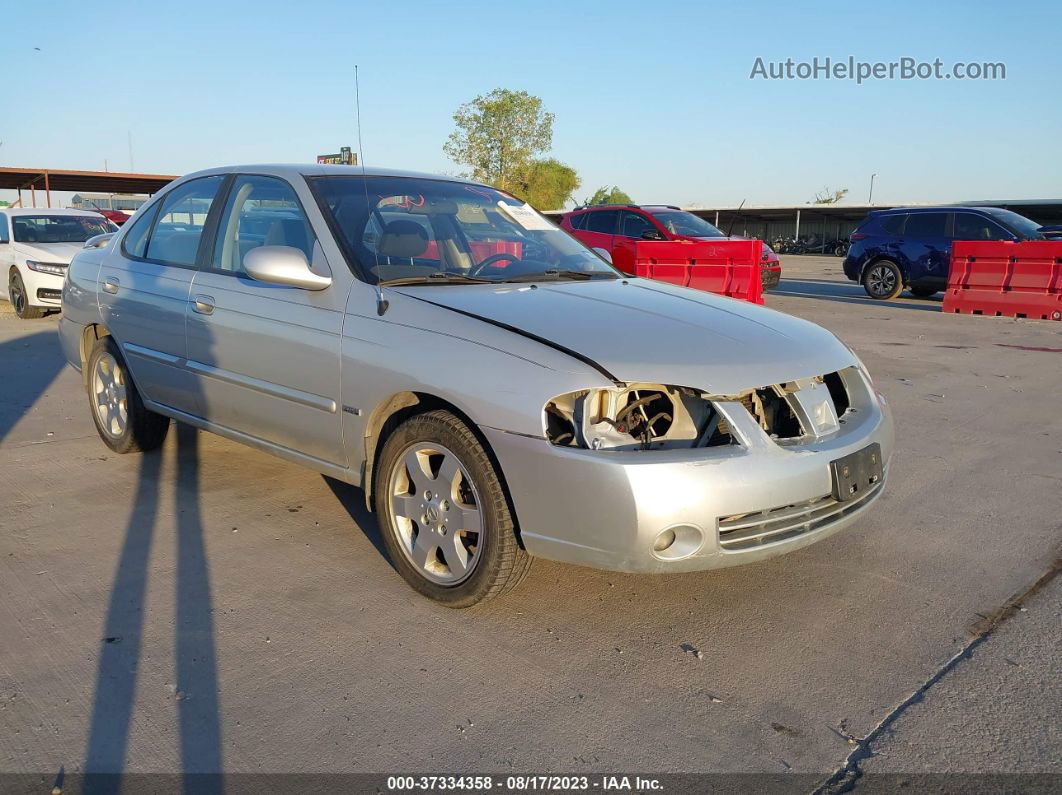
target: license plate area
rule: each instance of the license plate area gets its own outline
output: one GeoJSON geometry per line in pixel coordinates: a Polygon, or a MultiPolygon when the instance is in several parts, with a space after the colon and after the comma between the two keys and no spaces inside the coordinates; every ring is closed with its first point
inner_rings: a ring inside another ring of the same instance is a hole
{"type": "Polygon", "coordinates": [[[840,502],[847,502],[862,497],[883,480],[883,469],[880,444],[874,443],[869,446],[830,463],[834,499],[840,502]]]}

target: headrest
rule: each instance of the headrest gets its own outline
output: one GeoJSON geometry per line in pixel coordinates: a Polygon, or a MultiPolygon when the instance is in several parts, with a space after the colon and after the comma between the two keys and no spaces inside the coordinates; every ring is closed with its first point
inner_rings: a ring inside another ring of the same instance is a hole
{"type": "Polygon", "coordinates": [[[396,220],[388,223],[384,229],[378,248],[379,254],[390,257],[405,258],[413,258],[422,255],[428,247],[428,236],[423,226],[415,222],[406,220],[396,220]]]}

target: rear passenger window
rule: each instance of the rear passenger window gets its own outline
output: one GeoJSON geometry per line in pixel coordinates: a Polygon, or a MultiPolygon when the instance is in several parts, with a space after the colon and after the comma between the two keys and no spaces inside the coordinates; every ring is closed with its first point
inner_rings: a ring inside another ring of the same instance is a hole
{"type": "Polygon", "coordinates": [[[4,244],[9,243],[8,223],[6,214],[0,213],[0,244],[4,244]]]}
{"type": "Polygon", "coordinates": [[[988,219],[973,213],[956,213],[955,218],[955,229],[954,236],[955,240],[986,241],[1010,240],[1012,236],[996,224],[988,219]]]}
{"type": "Polygon", "coordinates": [[[594,212],[589,214],[586,230],[589,231],[607,234],[614,234],[617,220],[618,212],[614,211],[604,211],[600,212],[594,212]]]}
{"type": "Polygon", "coordinates": [[[946,232],[948,213],[914,213],[909,216],[904,232],[905,237],[918,238],[941,238],[946,236],[946,232]]]}
{"type": "Polygon", "coordinates": [[[579,230],[583,230],[585,227],[588,214],[586,213],[571,216],[570,224],[573,229],[579,230]]]}
{"type": "Polygon", "coordinates": [[[148,243],[146,257],[163,263],[190,266],[195,264],[200,239],[213,201],[224,179],[224,174],[193,180],[180,186],[169,193],[164,199],[148,243]]]}
{"type": "Polygon", "coordinates": [[[211,266],[217,270],[244,273],[243,259],[248,252],[259,246],[284,246],[296,248],[303,252],[308,261],[312,260],[313,248],[316,238],[292,187],[284,180],[273,177],[247,175],[238,177],[234,182],[220,223],[211,266]]]}

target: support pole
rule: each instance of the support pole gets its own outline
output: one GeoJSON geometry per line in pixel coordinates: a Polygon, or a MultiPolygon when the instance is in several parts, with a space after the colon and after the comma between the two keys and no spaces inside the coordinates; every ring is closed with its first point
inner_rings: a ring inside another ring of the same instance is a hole
{"type": "Polygon", "coordinates": [[[46,170],[44,173],[44,180],[46,193],[46,197],[47,207],[51,209],[50,192],[49,174],[46,170]]]}
{"type": "Polygon", "coordinates": [[[801,210],[797,208],[796,215],[795,229],[794,236],[794,240],[799,239],[800,230],[801,210]]]}

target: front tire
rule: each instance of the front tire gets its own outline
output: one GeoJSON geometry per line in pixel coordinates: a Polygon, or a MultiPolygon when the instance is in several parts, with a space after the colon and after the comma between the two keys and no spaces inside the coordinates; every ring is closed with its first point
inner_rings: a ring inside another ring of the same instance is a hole
{"type": "Polygon", "coordinates": [[[374,479],[374,504],[389,557],[400,574],[414,590],[451,608],[465,608],[513,589],[526,574],[532,560],[516,539],[514,522],[500,478],[481,443],[462,421],[448,411],[438,410],[411,417],[396,428],[383,445],[374,479]]]}
{"type": "Polygon", "coordinates": [[[876,300],[891,300],[900,294],[903,289],[903,283],[902,274],[898,266],[890,260],[878,260],[866,268],[861,281],[868,296],[876,300]]]}
{"type": "Polygon", "coordinates": [[[44,318],[45,312],[42,308],[31,305],[22,277],[16,268],[12,268],[9,275],[8,297],[17,317],[24,320],[44,318]]]}
{"type": "Polygon", "coordinates": [[[146,452],[157,448],[163,443],[171,420],[145,408],[138,391],[130,376],[118,346],[110,335],[95,341],[86,364],[88,397],[92,416],[98,432],[105,444],[117,453],[146,452]]]}

